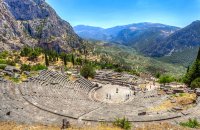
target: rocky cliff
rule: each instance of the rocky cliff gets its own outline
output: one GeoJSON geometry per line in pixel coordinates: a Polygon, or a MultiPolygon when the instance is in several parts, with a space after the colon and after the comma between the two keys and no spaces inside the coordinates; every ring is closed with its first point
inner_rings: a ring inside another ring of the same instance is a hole
{"type": "Polygon", "coordinates": [[[22,30],[19,28],[18,23],[12,15],[9,10],[5,4],[3,0],[0,0],[0,50],[5,50],[19,48],[21,45],[22,47],[22,30]]]}
{"type": "Polygon", "coordinates": [[[1,22],[0,29],[2,36],[1,41],[2,43],[0,47],[3,48],[3,44],[7,46],[6,50],[7,49],[19,48],[24,45],[37,46],[41,46],[45,48],[49,48],[57,50],[58,52],[62,50],[66,51],[70,51],[74,48],[80,48],[82,40],[74,33],[73,29],[68,22],[62,20],[50,6],[43,0],[1,0],[0,9],[1,18],[0,21],[1,22]]]}

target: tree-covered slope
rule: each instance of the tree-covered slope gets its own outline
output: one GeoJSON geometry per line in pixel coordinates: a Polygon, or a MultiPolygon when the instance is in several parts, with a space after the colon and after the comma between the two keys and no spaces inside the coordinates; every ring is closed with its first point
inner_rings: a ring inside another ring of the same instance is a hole
{"type": "Polygon", "coordinates": [[[180,65],[176,65],[160,61],[153,58],[143,56],[136,51],[136,50],[126,46],[122,45],[110,44],[99,42],[93,42],[92,44],[94,47],[94,55],[96,54],[101,55],[105,57],[108,56],[116,62],[120,64],[125,64],[131,67],[132,67],[132,69],[139,71],[137,72],[142,72],[154,74],[158,73],[158,72],[162,74],[170,74],[174,76],[181,76],[186,72],[186,68],[180,65]]]}

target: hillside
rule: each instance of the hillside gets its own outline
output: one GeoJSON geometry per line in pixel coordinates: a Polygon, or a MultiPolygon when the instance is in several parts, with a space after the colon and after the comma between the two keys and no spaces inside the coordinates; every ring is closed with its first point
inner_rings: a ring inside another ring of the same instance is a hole
{"type": "Polygon", "coordinates": [[[161,42],[162,40],[171,34],[177,29],[167,26],[163,26],[159,27],[159,26],[157,27],[152,27],[143,29],[135,30],[131,28],[122,30],[113,40],[114,41],[120,43],[124,45],[130,46],[137,49],[140,52],[142,52],[150,47],[152,44],[161,42]]]}
{"type": "Polygon", "coordinates": [[[35,46],[41,46],[45,48],[51,48],[57,50],[58,52],[62,50],[69,51],[73,48],[79,48],[81,45],[81,39],[74,33],[73,29],[68,22],[62,20],[50,6],[43,0],[28,0],[24,1],[18,0],[1,0],[1,17],[4,19],[1,19],[1,23],[0,27],[2,32],[1,34],[8,34],[2,36],[1,40],[2,44],[5,43],[6,39],[9,39],[10,42],[14,39],[12,43],[7,43],[0,48],[3,49],[10,49],[19,48],[24,45],[35,46]]]}
{"type": "Polygon", "coordinates": [[[122,45],[115,44],[113,43],[93,42],[92,42],[91,46],[93,46],[94,50],[94,55],[98,54],[99,55],[103,55],[101,56],[106,57],[108,56],[116,62],[120,64],[121,63],[128,65],[126,66],[131,66],[133,69],[138,71],[139,72],[149,73],[153,74],[153,75],[157,73],[157,72],[162,73],[173,75],[178,77],[184,74],[186,70],[186,68],[181,65],[176,65],[163,62],[150,57],[147,57],[143,56],[136,51],[135,49],[122,45]]]}
{"type": "Polygon", "coordinates": [[[168,37],[163,41],[159,44],[154,44],[147,50],[144,53],[151,56],[159,56],[170,55],[174,52],[180,52],[184,51],[184,50],[189,48],[198,47],[200,44],[200,21],[195,21],[186,27],[174,33],[168,37]]]}
{"type": "Polygon", "coordinates": [[[173,53],[169,56],[165,56],[157,58],[155,59],[157,59],[164,62],[168,63],[177,64],[187,67],[191,65],[194,61],[197,55],[199,47],[192,47],[194,48],[189,48],[182,50],[184,51],[176,52],[173,53]]]}

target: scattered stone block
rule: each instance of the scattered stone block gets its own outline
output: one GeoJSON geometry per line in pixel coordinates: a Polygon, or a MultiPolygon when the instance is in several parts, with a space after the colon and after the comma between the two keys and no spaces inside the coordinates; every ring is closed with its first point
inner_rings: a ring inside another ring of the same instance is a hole
{"type": "Polygon", "coordinates": [[[167,95],[170,95],[174,93],[171,91],[166,92],[167,95]]]}
{"type": "Polygon", "coordinates": [[[13,66],[6,66],[4,70],[9,72],[13,72],[11,73],[16,72],[20,72],[20,70],[13,66]]]}
{"type": "Polygon", "coordinates": [[[195,90],[188,90],[188,94],[189,92],[190,94],[195,92],[193,91],[195,90]]]}
{"type": "Polygon", "coordinates": [[[171,103],[176,103],[176,100],[171,100],[171,103]]]}
{"type": "Polygon", "coordinates": [[[196,89],[196,91],[195,91],[197,96],[200,96],[200,89],[196,89]]]}
{"type": "Polygon", "coordinates": [[[14,78],[18,78],[16,79],[20,78],[20,74],[14,73],[14,78]]]}
{"type": "Polygon", "coordinates": [[[147,114],[148,113],[144,110],[140,110],[142,111],[138,111],[138,116],[143,116],[147,114]]]}
{"type": "Polygon", "coordinates": [[[30,72],[26,71],[23,72],[23,73],[28,76],[30,76],[30,72]]]}
{"type": "Polygon", "coordinates": [[[11,77],[15,74],[14,73],[9,71],[5,71],[7,70],[3,71],[5,75],[7,75],[11,77]]]}
{"type": "Polygon", "coordinates": [[[174,94],[179,93],[184,93],[184,89],[174,89],[173,92],[174,94]]]}
{"type": "Polygon", "coordinates": [[[184,109],[183,108],[176,106],[178,107],[173,107],[172,109],[176,111],[180,111],[184,109]]]}

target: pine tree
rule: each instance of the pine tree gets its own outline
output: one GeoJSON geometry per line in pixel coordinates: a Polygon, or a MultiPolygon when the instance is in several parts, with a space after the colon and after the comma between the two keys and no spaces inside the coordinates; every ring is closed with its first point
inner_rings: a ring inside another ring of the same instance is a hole
{"type": "Polygon", "coordinates": [[[47,54],[45,52],[45,62],[46,66],[49,66],[49,60],[47,54]]]}
{"type": "Polygon", "coordinates": [[[71,61],[74,67],[75,64],[75,59],[73,53],[71,57],[71,61]]]}
{"type": "Polygon", "coordinates": [[[65,67],[67,64],[67,55],[65,54],[63,59],[65,67]]]}
{"type": "Polygon", "coordinates": [[[196,60],[200,60],[200,46],[199,49],[198,54],[196,60]]]}
{"type": "Polygon", "coordinates": [[[191,67],[188,67],[188,69],[186,74],[184,78],[184,82],[190,86],[192,82],[196,79],[200,77],[200,47],[199,49],[198,54],[196,59],[194,63],[193,63],[191,67]]]}

